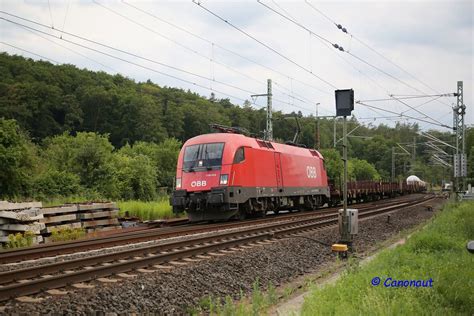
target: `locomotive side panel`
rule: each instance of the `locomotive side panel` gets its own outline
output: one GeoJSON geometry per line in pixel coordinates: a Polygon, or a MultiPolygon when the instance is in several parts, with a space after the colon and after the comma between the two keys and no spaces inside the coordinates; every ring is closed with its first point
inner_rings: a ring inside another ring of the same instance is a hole
{"type": "Polygon", "coordinates": [[[299,156],[288,154],[282,154],[281,157],[283,174],[285,181],[285,187],[300,188],[328,187],[326,172],[323,165],[322,159],[312,156],[299,156]]]}
{"type": "Polygon", "coordinates": [[[245,160],[232,166],[231,185],[235,186],[250,187],[277,187],[276,178],[276,174],[274,156],[274,152],[272,151],[261,150],[257,148],[246,147],[244,150],[245,156],[245,160]]]}

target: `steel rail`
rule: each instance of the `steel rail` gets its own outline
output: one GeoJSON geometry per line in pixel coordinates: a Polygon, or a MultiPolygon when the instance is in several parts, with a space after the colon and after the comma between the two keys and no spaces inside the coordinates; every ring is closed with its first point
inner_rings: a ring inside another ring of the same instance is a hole
{"type": "MultiPolygon", "coordinates": [[[[294,213],[275,216],[270,219],[266,218],[256,219],[241,222],[221,223],[208,224],[204,225],[200,224],[183,226],[158,228],[134,231],[123,234],[117,234],[101,237],[56,243],[44,244],[27,248],[22,248],[0,252],[0,264],[16,262],[71,253],[103,248],[115,246],[166,238],[201,233],[201,232],[218,231],[231,228],[244,227],[247,225],[264,224],[268,223],[288,220],[290,221],[296,218],[314,217],[318,217],[322,215],[335,212],[339,207],[328,208],[317,211],[311,211],[300,213],[294,213]]],[[[380,207],[381,205],[373,205],[373,201],[368,203],[358,204],[365,209],[370,209],[380,207]]],[[[393,205],[401,202],[399,198],[397,201],[390,201],[382,205],[393,205]]],[[[413,200],[409,198],[405,200],[413,200]]]]}
{"type": "MultiPolygon", "coordinates": [[[[244,231],[225,233],[215,236],[200,237],[182,241],[172,242],[92,257],[84,258],[25,269],[0,273],[0,279],[3,284],[17,280],[21,282],[0,286],[0,301],[4,301],[13,297],[37,293],[45,289],[51,289],[65,286],[74,283],[83,282],[132,270],[168,262],[173,260],[186,258],[212,251],[220,250],[239,245],[281,237],[314,229],[337,224],[338,220],[336,214],[327,214],[318,218],[306,219],[290,223],[278,223],[274,226],[254,228],[244,231]],[[75,271],[68,271],[68,269],[82,269],[75,271]],[[32,280],[24,280],[32,277],[38,277],[32,280]],[[47,275],[51,273],[56,273],[56,275],[47,275]],[[107,266],[102,264],[107,262],[107,266]]],[[[436,197],[418,200],[361,212],[360,217],[365,218],[393,211],[405,207],[412,207],[426,202],[436,197]]]]}

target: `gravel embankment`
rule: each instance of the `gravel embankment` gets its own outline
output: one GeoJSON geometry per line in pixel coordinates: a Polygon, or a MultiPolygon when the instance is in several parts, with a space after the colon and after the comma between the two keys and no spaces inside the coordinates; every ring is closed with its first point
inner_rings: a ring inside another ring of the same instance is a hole
{"type": "MultiPolygon", "coordinates": [[[[41,266],[49,264],[73,260],[75,259],[91,257],[99,255],[107,254],[134,249],[145,248],[150,246],[159,245],[171,242],[187,240],[195,238],[208,237],[220,234],[225,232],[228,233],[239,231],[245,229],[247,229],[251,226],[249,225],[239,227],[222,229],[216,229],[208,232],[192,233],[183,236],[163,238],[159,239],[110,247],[91,250],[60,255],[52,257],[48,257],[4,264],[0,266],[0,272],[12,271],[35,266],[41,266]]],[[[251,228],[263,227],[272,225],[268,223],[264,223],[256,225],[252,225],[251,228]]],[[[292,221],[289,219],[281,219],[281,223],[292,221]]]]}
{"type": "MultiPolygon", "coordinates": [[[[93,289],[70,291],[66,296],[46,297],[43,302],[31,304],[10,301],[2,308],[4,314],[21,313],[59,313],[63,314],[118,313],[130,312],[168,314],[186,314],[206,296],[221,297],[228,295],[238,298],[241,290],[245,293],[251,290],[252,285],[257,278],[264,288],[270,284],[278,285],[287,282],[300,275],[311,272],[315,272],[322,267],[332,263],[335,259],[329,248],[308,239],[290,238],[272,244],[253,248],[220,257],[215,257],[185,266],[174,267],[172,271],[140,274],[135,278],[122,280],[118,283],[108,284],[93,283],[97,286],[93,289]]],[[[354,244],[359,253],[369,252],[376,244],[394,235],[400,231],[414,226],[430,218],[435,213],[426,211],[423,205],[392,213],[388,224],[386,214],[375,218],[364,220],[359,223],[359,233],[354,244]]],[[[338,240],[338,227],[332,227],[306,235],[330,244],[338,240]]],[[[437,209],[445,200],[438,199],[429,203],[437,209]]]]}

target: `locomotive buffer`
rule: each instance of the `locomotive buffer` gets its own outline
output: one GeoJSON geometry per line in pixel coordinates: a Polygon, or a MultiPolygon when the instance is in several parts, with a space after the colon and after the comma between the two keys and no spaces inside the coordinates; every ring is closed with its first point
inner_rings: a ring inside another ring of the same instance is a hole
{"type": "Polygon", "coordinates": [[[350,116],[354,108],[354,93],[353,89],[348,89],[344,90],[335,90],[336,108],[336,116],[343,116],[343,156],[344,168],[343,191],[343,209],[339,210],[338,220],[339,224],[339,230],[341,235],[339,243],[332,245],[332,250],[340,253],[343,257],[347,257],[347,252],[352,245],[353,234],[354,235],[358,233],[358,209],[347,209],[347,182],[348,178],[347,153],[347,116],[350,116]]]}

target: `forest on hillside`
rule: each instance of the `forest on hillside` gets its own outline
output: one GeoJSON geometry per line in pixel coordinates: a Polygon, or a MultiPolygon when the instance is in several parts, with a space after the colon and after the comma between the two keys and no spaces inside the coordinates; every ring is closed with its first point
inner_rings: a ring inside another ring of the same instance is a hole
{"type": "MultiPolygon", "coordinates": [[[[194,136],[211,132],[209,125],[213,123],[244,128],[262,138],[266,117],[265,109],[254,109],[249,101],[237,106],[226,99],[218,99],[213,95],[207,97],[177,88],[159,86],[150,81],[138,82],[122,76],[80,69],[72,65],[56,65],[0,52],[0,162],[2,170],[0,177],[0,198],[25,197],[46,198],[81,194],[93,198],[132,199],[153,200],[158,196],[161,186],[170,189],[173,184],[177,155],[183,142],[194,136]]],[[[432,166],[428,149],[420,135],[418,124],[399,123],[393,128],[386,125],[362,125],[353,117],[348,124],[348,131],[359,126],[354,135],[367,137],[349,138],[350,174],[353,179],[388,179],[391,173],[392,147],[400,148],[396,143],[415,144],[415,154],[396,155],[396,177],[405,177],[410,174],[416,174],[426,181],[437,184],[450,179],[451,170],[438,166],[432,166]]],[[[296,130],[296,115],[301,125],[299,143],[315,149],[316,121],[314,116],[303,116],[301,112],[283,113],[278,111],[273,114],[275,138],[279,141],[292,140],[296,130]]],[[[319,118],[321,150],[326,157],[326,163],[331,177],[340,175],[340,141],[334,148],[333,139],[334,120],[319,118]]],[[[470,177],[474,179],[474,132],[472,128],[467,131],[470,177]]],[[[448,142],[453,140],[450,132],[430,131],[435,136],[448,142]]],[[[336,121],[337,140],[342,134],[342,123],[336,121]]],[[[414,145],[404,145],[411,154],[414,145]]]]}

